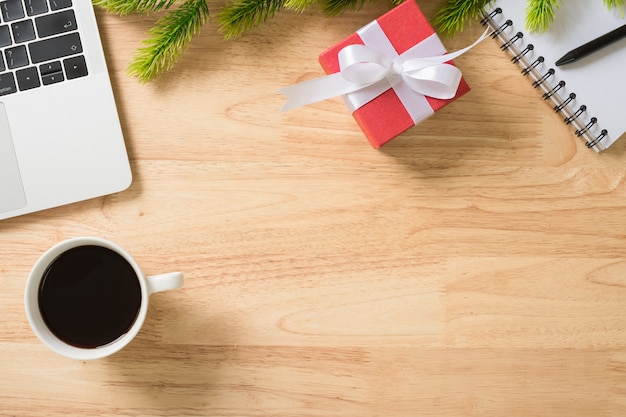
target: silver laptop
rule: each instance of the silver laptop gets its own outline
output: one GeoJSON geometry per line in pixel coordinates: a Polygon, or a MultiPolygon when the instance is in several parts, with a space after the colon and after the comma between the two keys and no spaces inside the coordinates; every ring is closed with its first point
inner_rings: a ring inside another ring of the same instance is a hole
{"type": "Polygon", "coordinates": [[[90,0],[0,0],[0,220],[52,207],[122,191],[131,184],[131,172],[92,5],[90,0]]]}

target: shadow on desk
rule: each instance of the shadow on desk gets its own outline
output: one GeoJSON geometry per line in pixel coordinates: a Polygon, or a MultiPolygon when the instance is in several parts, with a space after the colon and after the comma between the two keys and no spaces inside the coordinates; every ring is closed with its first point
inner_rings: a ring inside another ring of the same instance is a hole
{"type": "MultiPolygon", "coordinates": [[[[194,335],[189,334],[182,340],[174,342],[171,336],[164,335],[170,331],[176,334],[176,328],[186,314],[183,296],[165,301],[165,297],[157,299],[153,296],[146,321],[143,328],[134,340],[125,348],[116,354],[104,359],[101,364],[106,375],[101,383],[118,392],[124,392],[127,403],[123,405],[118,399],[115,406],[128,409],[137,408],[159,415],[166,411],[168,415],[186,415],[195,412],[200,413],[216,398],[225,395],[216,387],[225,385],[224,376],[227,361],[232,367],[232,357],[238,354],[235,346],[215,346],[194,344],[194,335]]],[[[206,331],[216,333],[216,339],[220,339],[218,325],[220,318],[210,317],[211,328],[206,331]]],[[[232,370],[228,370],[228,374],[233,374],[232,370]]]]}

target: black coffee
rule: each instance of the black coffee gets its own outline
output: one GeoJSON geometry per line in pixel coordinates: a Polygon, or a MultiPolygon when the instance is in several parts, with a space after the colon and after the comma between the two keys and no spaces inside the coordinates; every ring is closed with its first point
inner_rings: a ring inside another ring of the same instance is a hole
{"type": "Polygon", "coordinates": [[[130,329],[137,318],[141,303],[141,288],[134,269],[121,255],[109,249],[98,246],[82,246],[68,250],[53,261],[44,273],[39,289],[38,299],[40,312],[47,326],[58,338],[71,345],[83,348],[93,348],[105,345],[121,337],[130,329]]]}

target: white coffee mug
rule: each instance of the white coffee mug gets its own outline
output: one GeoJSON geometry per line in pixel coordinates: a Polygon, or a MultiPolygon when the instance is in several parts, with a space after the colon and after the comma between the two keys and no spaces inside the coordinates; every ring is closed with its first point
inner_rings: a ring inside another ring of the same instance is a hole
{"type": "Polygon", "coordinates": [[[50,349],[63,356],[79,360],[88,360],[106,357],[118,351],[128,344],[139,332],[147,315],[149,296],[154,293],[180,288],[183,284],[183,275],[179,272],[150,276],[145,276],[131,255],[115,243],[97,237],[79,237],[60,242],[45,252],[34,265],[27,280],[25,291],[25,306],[28,320],[36,336],[50,349]]]}

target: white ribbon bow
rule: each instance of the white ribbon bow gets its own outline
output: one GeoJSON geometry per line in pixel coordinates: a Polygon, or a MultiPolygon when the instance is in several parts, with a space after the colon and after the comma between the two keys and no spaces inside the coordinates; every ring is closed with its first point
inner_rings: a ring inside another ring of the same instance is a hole
{"type": "Polygon", "coordinates": [[[486,30],[473,44],[454,53],[437,56],[410,59],[403,61],[400,56],[390,58],[381,52],[369,46],[357,44],[347,46],[338,53],[340,71],[323,77],[306,81],[281,89],[279,93],[286,94],[288,100],[280,111],[284,111],[335,97],[369,89],[378,91],[364,102],[360,106],[400,83],[404,83],[419,94],[440,99],[450,99],[455,96],[462,76],[461,71],[455,66],[447,63],[468,51],[487,37],[490,30],[486,30]]]}

